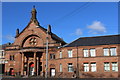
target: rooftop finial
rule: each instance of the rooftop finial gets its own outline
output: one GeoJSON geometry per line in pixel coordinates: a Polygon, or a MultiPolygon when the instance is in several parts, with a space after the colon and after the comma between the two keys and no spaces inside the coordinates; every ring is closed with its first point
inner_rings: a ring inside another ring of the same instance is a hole
{"type": "Polygon", "coordinates": [[[36,17],[37,13],[36,8],[35,10],[35,6],[34,4],[31,12],[31,21],[35,21],[33,22],[37,24],[35,25],[39,25],[39,22],[38,22],[36,17]]]}
{"type": "Polygon", "coordinates": [[[31,20],[35,20],[36,18],[36,14],[37,12],[35,8],[35,6],[34,4],[31,12],[32,15],[31,20]]]}

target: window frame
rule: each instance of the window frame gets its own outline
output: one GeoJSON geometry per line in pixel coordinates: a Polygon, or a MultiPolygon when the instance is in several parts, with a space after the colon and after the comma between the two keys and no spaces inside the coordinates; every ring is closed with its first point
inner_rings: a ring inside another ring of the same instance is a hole
{"type": "Polygon", "coordinates": [[[104,56],[110,56],[109,49],[110,48],[103,48],[103,52],[104,56]],[[107,54],[105,53],[106,51],[107,49],[107,54]]]}
{"type": "Polygon", "coordinates": [[[111,47],[110,49],[110,56],[117,56],[117,51],[116,47],[111,47]],[[115,49],[114,52],[115,50],[114,54],[113,51],[111,49],[115,49]]]}
{"type": "Polygon", "coordinates": [[[68,52],[68,58],[72,58],[73,57],[73,53],[72,49],[69,49],[68,52]],[[70,52],[70,53],[69,54],[69,52],[70,52]]]}
{"type": "Polygon", "coordinates": [[[96,72],[97,70],[96,62],[92,62],[91,64],[90,62],[91,68],[91,72],[96,72]],[[93,65],[92,66],[92,64],[93,64],[93,65]],[[95,65],[94,66],[94,64],[95,64],[95,65]]]}
{"type": "Polygon", "coordinates": [[[96,57],[96,49],[95,48],[91,48],[90,51],[90,57],[96,57]],[[92,50],[94,50],[94,54],[93,56],[92,50]]]}
{"type": "Polygon", "coordinates": [[[111,63],[112,67],[112,71],[117,72],[118,72],[118,62],[113,62],[111,63]],[[113,66],[113,63],[117,63],[115,64],[113,66]]]}
{"type": "Polygon", "coordinates": [[[89,49],[84,49],[83,50],[83,56],[85,57],[89,57],[89,49]],[[87,54],[85,51],[87,50],[87,54]]]}
{"type": "Polygon", "coordinates": [[[60,63],[59,67],[61,68],[59,69],[61,73],[62,71],[62,64],[60,63]]]}
{"type": "Polygon", "coordinates": [[[104,71],[107,72],[111,71],[110,70],[110,62],[104,62],[104,67],[104,71]],[[107,64],[105,64],[105,63],[109,63],[107,64]]]}
{"type": "Polygon", "coordinates": [[[10,61],[14,61],[15,59],[14,55],[10,55],[10,61]]]}
{"type": "Polygon", "coordinates": [[[84,72],[89,72],[90,70],[89,71],[90,67],[89,69],[89,63],[83,63],[84,68],[84,72]]]}
{"type": "Polygon", "coordinates": [[[68,72],[74,72],[73,65],[72,63],[68,63],[68,72]]]}
{"type": "Polygon", "coordinates": [[[60,51],[59,54],[59,58],[62,58],[62,51],[60,51]]]}
{"type": "Polygon", "coordinates": [[[50,55],[50,60],[55,59],[55,55],[56,54],[52,53],[50,55]]]}

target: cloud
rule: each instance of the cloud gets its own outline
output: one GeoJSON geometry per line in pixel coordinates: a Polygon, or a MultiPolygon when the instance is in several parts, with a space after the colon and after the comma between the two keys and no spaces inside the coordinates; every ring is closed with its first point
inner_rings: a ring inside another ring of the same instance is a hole
{"type": "Polygon", "coordinates": [[[16,40],[15,39],[12,35],[7,35],[6,34],[5,39],[12,41],[16,40]]]}
{"type": "Polygon", "coordinates": [[[106,33],[106,29],[104,25],[105,24],[103,24],[99,21],[94,21],[92,24],[87,26],[88,29],[90,29],[89,33],[96,34],[106,33]]]}
{"type": "Polygon", "coordinates": [[[82,35],[82,31],[79,27],[78,30],[77,28],[75,34],[78,35],[82,35]]]}
{"type": "Polygon", "coordinates": [[[78,36],[82,35],[82,31],[79,27],[78,29],[76,29],[74,33],[73,34],[73,35],[77,35],[78,36]]]}

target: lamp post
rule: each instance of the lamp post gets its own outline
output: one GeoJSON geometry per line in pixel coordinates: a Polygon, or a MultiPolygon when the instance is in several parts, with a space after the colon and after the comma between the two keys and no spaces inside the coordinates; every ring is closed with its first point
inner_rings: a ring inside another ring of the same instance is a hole
{"type": "Polygon", "coordinates": [[[79,62],[78,58],[79,60],[78,53],[78,46],[76,44],[77,52],[77,69],[76,74],[76,78],[79,78],[79,65],[78,60],[79,62]]]}
{"type": "Polygon", "coordinates": [[[47,30],[46,43],[46,67],[45,78],[48,78],[48,30],[47,30]]]}

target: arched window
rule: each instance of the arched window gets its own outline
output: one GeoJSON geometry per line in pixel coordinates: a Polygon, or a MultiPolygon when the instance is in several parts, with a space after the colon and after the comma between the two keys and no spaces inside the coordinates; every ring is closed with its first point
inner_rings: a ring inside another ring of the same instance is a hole
{"type": "Polygon", "coordinates": [[[35,37],[32,37],[29,42],[29,44],[33,46],[37,45],[37,42],[35,41],[37,41],[35,37]]]}

